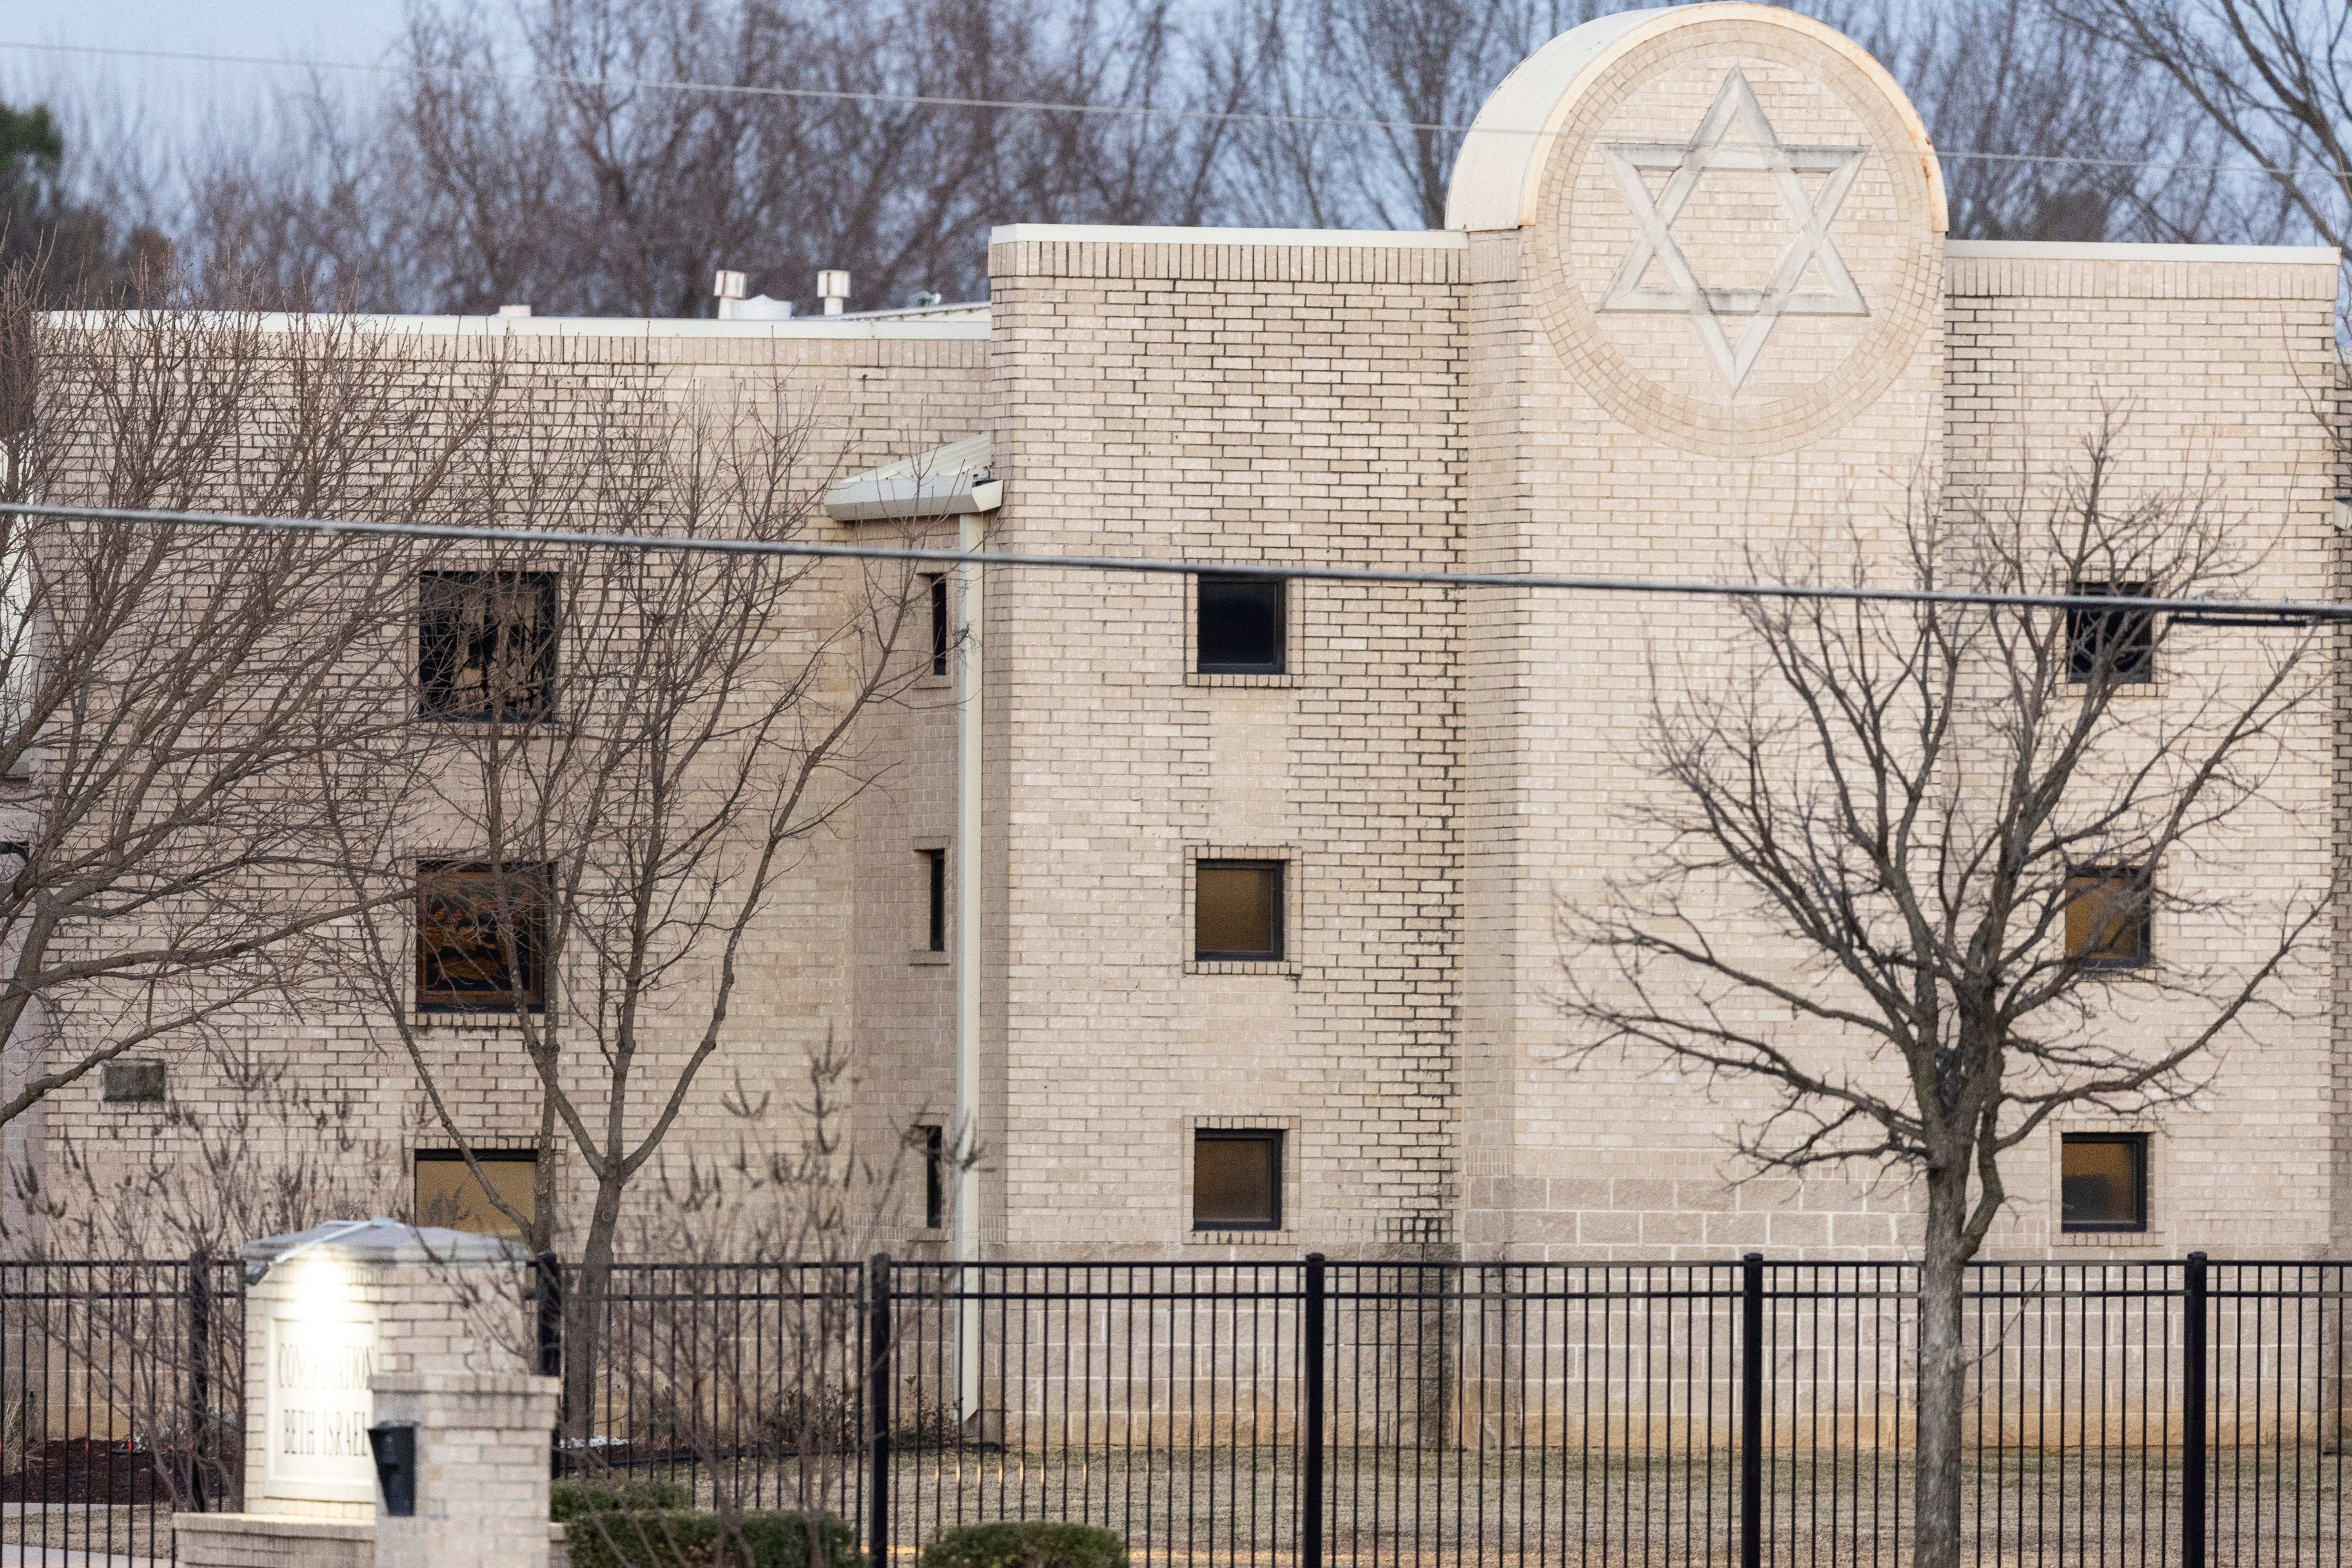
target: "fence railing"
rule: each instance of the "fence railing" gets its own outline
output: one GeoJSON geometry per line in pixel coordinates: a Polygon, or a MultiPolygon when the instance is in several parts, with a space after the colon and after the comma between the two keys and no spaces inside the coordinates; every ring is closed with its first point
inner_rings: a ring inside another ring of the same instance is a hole
{"type": "MultiPolygon", "coordinates": [[[[1052,1519],[1102,1524],[1126,1537],[1139,1563],[1328,1564],[1892,1564],[1909,1561],[1916,1441],[1916,1270],[1905,1264],[1780,1262],[1754,1257],[1729,1263],[1464,1264],[1377,1260],[1176,1264],[946,1263],[620,1265],[598,1286],[574,1268],[543,1269],[523,1339],[566,1384],[554,1467],[671,1481],[702,1502],[832,1513],[854,1522],[873,1562],[907,1561],[947,1528],[991,1520],[1052,1519]]],[[[2330,1564],[2345,1559],[2347,1264],[2191,1259],[2170,1263],[1989,1263],[1970,1270],[1965,1550],[1974,1563],[2330,1564]]],[[[171,1510],[242,1507],[244,1288],[234,1262],[0,1262],[0,1540],[26,1564],[171,1557],[171,1510]]]]}

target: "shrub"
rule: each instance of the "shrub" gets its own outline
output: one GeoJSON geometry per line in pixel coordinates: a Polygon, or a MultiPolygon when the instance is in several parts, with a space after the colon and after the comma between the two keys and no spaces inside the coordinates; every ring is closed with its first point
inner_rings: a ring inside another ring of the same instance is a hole
{"type": "Polygon", "coordinates": [[[1039,1521],[1022,1521],[960,1527],[939,1536],[922,1553],[919,1568],[1128,1568],[1129,1556],[1123,1542],[1111,1531],[1088,1526],[1039,1521]]]}
{"type": "Polygon", "coordinates": [[[563,1522],[595,1512],[633,1512],[689,1510],[693,1500],[688,1489],[677,1483],[645,1478],[598,1478],[557,1480],[551,1487],[551,1519],[563,1522]]]}
{"type": "MultiPolygon", "coordinates": [[[[567,1520],[567,1552],[573,1568],[714,1568],[723,1561],[733,1568],[811,1568],[809,1526],[803,1515],[788,1512],[747,1512],[741,1520],[740,1543],[751,1551],[748,1565],[743,1563],[736,1537],[725,1532],[716,1513],[680,1510],[583,1511],[567,1520]]],[[[826,1514],[817,1522],[820,1555],[814,1568],[862,1568],[856,1532],[840,1519],[826,1514]]]]}

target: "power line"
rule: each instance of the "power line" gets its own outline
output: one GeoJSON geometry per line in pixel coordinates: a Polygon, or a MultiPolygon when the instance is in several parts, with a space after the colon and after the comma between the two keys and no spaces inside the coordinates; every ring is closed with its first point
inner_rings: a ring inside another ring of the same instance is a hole
{"type": "MultiPolygon", "coordinates": [[[[585,76],[541,71],[505,72],[473,67],[355,62],[113,47],[0,40],[0,48],[46,53],[383,75],[437,77],[466,80],[811,100],[1228,123],[1539,138],[1565,134],[1536,129],[1360,118],[1049,101],[707,82],[679,79],[585,76]]],[[[1979,162],[2207,174],[2253,174],[2287,181],[2315,177],[2334,181],[2352,177],[2352,171],[2310,167],[1935,150],[1940,163],[1979,162]]],[[[1881,156],[1912,157],[1916,148],[1869,149],[1881,156]]]]}
{"type": "Polygon", "coordinates": [[[1584,593],[2081,610],[2099,614],[2142,612],[2165,614],[2193,624],[2303,624],[2352,619],[2352,603],[2235,600],[2097,594],[2037,594],[1550,575],[1528,574],[1424,572],[1268,562],[1205,561],[898,547],[404,522],[268,517],[245,514],[86,507],[26,502],[0,502],[0,512],[80,521],[182,524],[334,536],[354,534],[471,542],[634,550],[645,552],[896,562],[908,563],[1107,572],[1187,576],[1246,574],[1272,578],[1465,588],[1484,587],[1584,593]]]}

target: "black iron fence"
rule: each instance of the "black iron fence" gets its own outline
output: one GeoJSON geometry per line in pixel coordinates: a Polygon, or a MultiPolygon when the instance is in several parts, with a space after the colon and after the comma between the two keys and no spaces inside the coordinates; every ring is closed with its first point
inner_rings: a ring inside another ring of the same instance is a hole
{"type": "Polygon", "coordinates": [[[8,1563],[100,1565],[110,1560],[171,1559],[173,1511],[235,1510],[243,1499],[245,1343],[243,1280],[238,1262],[199,1258],[184,1260],[0,1261],[0,1544],[8,1563]]]}
{"type": "MultiPolygon", "coordinates": [[[[877,1562],[905,1561],[955,1524],[1016,1518],[1096,1522],[1126,1536],[1139,1562],[1213,1564],[1894,1564],[1909,1561],[1915,1438],[1916,1271],[1903,1264],[1772,1262],[1462,1264],[1387,1260],[1173,1264],[622,1265],[598,1288],[570,1268],[551,1271],[520,1341],[567,1384],[556,1468],[668,1481],[702,1502],[828,1512],[854,1521],[877,1562]]],[[[1978,1564],[2332,1564],[2345,1559],[2347,1264],[2191,1260],[2180,1263],[1988,1263],[1973,1269],[1968,1308],[1967,1555],[1978,1564]]],[[[25,1564],[171,1557],[171,1510],[242,1506],[244,1293],[233,1262],[0,1262],[0,1544],[25,1564]]]]}

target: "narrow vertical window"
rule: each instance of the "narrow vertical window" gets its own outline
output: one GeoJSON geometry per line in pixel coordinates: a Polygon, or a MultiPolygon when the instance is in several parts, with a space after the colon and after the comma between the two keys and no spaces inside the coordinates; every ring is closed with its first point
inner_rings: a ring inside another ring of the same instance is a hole
{"type": "Polygon", "coordinates": [[[1278,1131],[1200,1129],[1194,1134],[1192,1227],[1203,1230],[1276,1229],[1281,1228],[1281,1153],[1283,1134],[1278,1131]]]}
{"type": "Polygon", "coordinates": [[[925,863],[928,889],[928,952],[943,952],[946,947],[946,851],[941,847],[919,852],[925,863]]]}
{"type": "Polygon", "coordinates": [[[946,1188],[944,1131],[940,1126],[929,1126],[919,1129],[923,1136],[925,1170],[925,1226],[936,1230],[944,1225],[946,1188]]]}
{"type": "Polygon", "coordinates": [[[2064,1134],[2061,1144],[2062,1230],[2068,1232],[2143,1232],[2148,1228],[2147,1180],[2147,1141],[2145,1135],[2064,1134]]]}
{"type": "MultiPolygon", "coordinates": [[[[2145,610],[2103,612],[2076,608],[2065,612],[2070,679],[2080,684],[2096,678],[2103,661],[2109,665],[2108,681],[2116,685],[2147,683],[2154,679],[2155,616],[2145,610]]],[[[2146,596],[2149,585],[2143,582],[2077,582],[2072,591],[2078,595],[2146,596]]]]}
{"type": "Polygon", "coordinates": [[[944,676],[949,672],[948,657],[950,637],[948,583],[945,574],[928,574],[931,669],[932,676],[944,676]]]}
{"type": "Polygon", "coordinates": [[[1196,657],[1198,672],[1280,674],[1286,669],[1286,584],[1281,578],[1232,575],[1203,575],[1197,580],[1196,657]]]}

